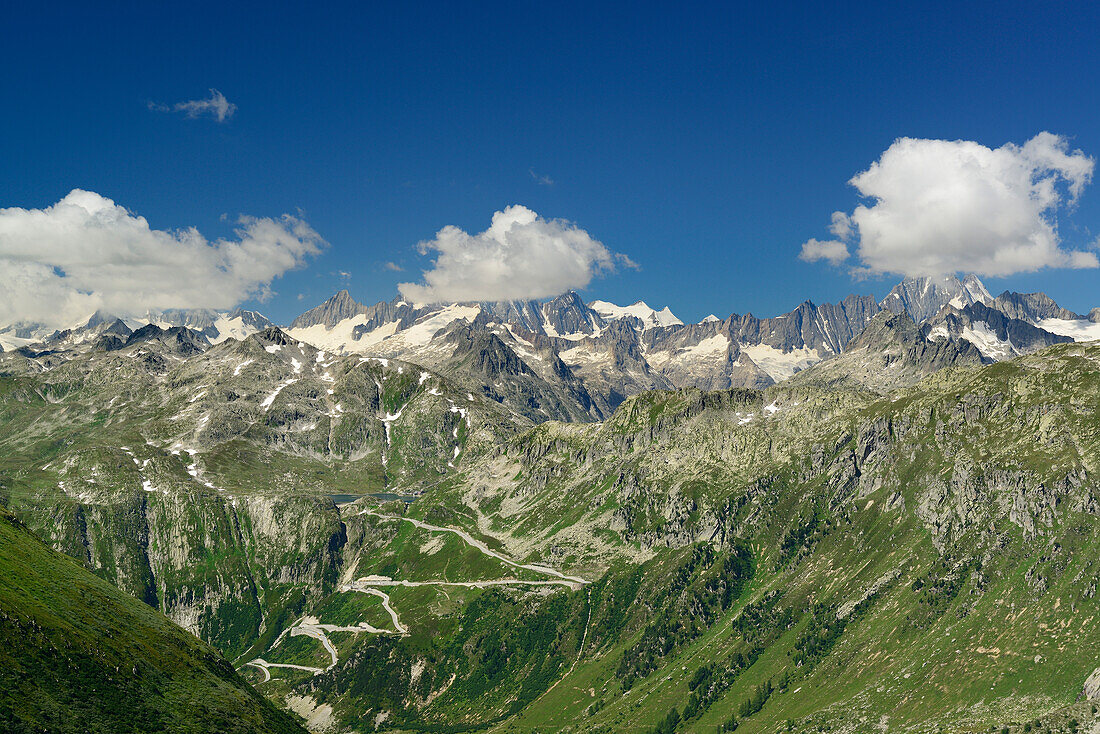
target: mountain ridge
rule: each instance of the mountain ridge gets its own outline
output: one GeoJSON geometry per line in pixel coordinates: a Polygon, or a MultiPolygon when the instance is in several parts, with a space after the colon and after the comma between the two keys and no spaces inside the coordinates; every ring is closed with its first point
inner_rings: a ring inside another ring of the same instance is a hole
{"type": "MultiPolygon", "coordinates": [[[[574,290],[548,300],[415,306],[397,298],[367,306],[356,301],[345,288],[295,319],[284,333],[329,352],[406,360],[436,370],[463,370],[454,335],[457,323],[495,337],[530,372],[506,393],[494,389],[487,377],[462,376],[474,391],[486,390],[530,417],[605,419],[623,399],[646,389],[764,387],[781,382],[817,363],[837,358],[880,312],[905,313],[925,328],[926,339],[971,343],[989,360],[1004,359],[1068,339],[1100,338],[1100,324],[1062,308],[1044,293],[1003,293],[994,299],[976,276],[904,279],[882,300],[852,294],[836,304],[805,301],[788,313],[761,319],[747,312],[685,325],[666,308],[655,310],[641,300],[625,308],[599,300],[586,304],[574,290]]],[[[161,338],[176,339],[178,354],[193,353],[230,338],[241,339],[274,325],[261,314],[239,310],[227,313],[200,310],[151,313],[149,323],[162,330],[187,329],[161,338]]],[[[98,311],[83,325],[19,347],[29,355],[49,355],[56,362],[85,349],[117,349],[135,338],[125,331],[147,329],[138,321],[125,322],[98,311]]],[[[493,339],[478,338],[485,347],[497,344],[493,339]]],[[[485,354],[468,364],[493,359],[485,354]]]]}

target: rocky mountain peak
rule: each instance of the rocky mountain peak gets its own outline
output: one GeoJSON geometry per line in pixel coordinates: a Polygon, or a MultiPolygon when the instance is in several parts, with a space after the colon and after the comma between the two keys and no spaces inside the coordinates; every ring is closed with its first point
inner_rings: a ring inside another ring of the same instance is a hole
{"type": "Polygon", "coordinates": [[[108,324],[105,324],[100,332],[102,334],[109,334],[119,336],[123,338],[129,337],[134,332],[122,320],[117,318],[108,324]]]}
{"type": "Polygon", "coordinates": [[[271,326],[263,330],[255,333],[250,338],[255,340],[266,346],[271,345],[285,346],[297,343],[296,341],[277,326],[271,326]]]}
{"type": "Polygon", "coordinates": [[[255,311],[237,308],[228,315],[229,320],[240,319],[245,326],[262,330],[274,325],[267,317],[260,313],[255,311]]]}
{"type": "Polygon", "coordinates": [[[949,304],[922,326],[929,339],[963,340],[974,344],[988,361],[997,361],[1007,359],[1055,344],[1074,341],[1070,337],[1053,334],[1036,326],[1027,319],[1015,318],[996,308],[982,303],[975,303],[959,308],[949,304]]]}
{"type": "Polygon", "coordinates": [[[147,313],[146,320],[152,323],[157,323],[165,327],[180,326],[189,328],[200,332],[211,328],[219,318],[219,314],[215,311],[208,309],[168,309],[161,311],[152,311],[147,313]]]}
{"type": "Polygon", "coordinates": [[[539,304],[531,300],[516,300],[514,301],[488,302],[479,304],[482,313],[501,323],[506,323],[530,332],[537,333],[541,332],[539,304]]]}
{"type": "Polygon", "coordinates": [[[183,326],[173,326],[166,329],[150,323],[131,333],[124,342],[124,346],[145,342],[155,342],[167,347],[170,352],[179,356],[191,356],[202,353],[209,346],[209,342],[202,334],[183,326]]]}
{"type": "Polygon", "coordinates": [[[1010,317],[1034,323],[1044,319],[1051,318],[1074,320],[1081,318],[1079,315],[1060,307],[1056,302],[1044,293],[1019,293],[1006,291],[993,300],[993,306],[1010,317]]]}
{"type": "Polygon", "coordinates": [[[97,327],[109,324],[119,320],[116,316],[101,310],[97,310],[89,319],[83,327],[85,329],[94,329],[97,327]]]}
{"type": "Polygon", "coordinates": [[[682,321],[673,314],[670,309],[666,306],[659,311],[649,306],[646,302],[639,300],[629,306],[622,307],[610,302],[598,300],[587,305],[606,321],[627,318],[634,318],[639,320],[645,329],[669,326],[683,325],[682,321]]]}
{"type": "Polygon", "coordinates": [[[617,319],[609,324],[601,336],[599,340],[608,345],[614,365],[620,369],[631,367],[642,369],[646,364],[638,337],[637,331],[631,319],[617,319]]]}
{"type": "Polygon", "coordinates": [[[346,289],[342,289],[321,304],[297,317],[292,323],[290,328],[304,328],[320,324],[328,328],[332,328],[341,321],[367,312],[369,308],[354,300],[346,289]]]}
{"type": "Polygon", "coordinates": [[[543,304],[541,310],[545,330],[552,335],[575,334],[592,334],[600,330],[604,324],[603,318],[586,304],[575,291],[571,290],[543,304]]]}
{"type": "Polygon", "coordinates": [[[42,323],[25,321],[20,321],[8,325],[0,329],[0,334],[4,334],[9,335],[18,339],[30,339],[39,338],[45,334],[49,333],[46,326],[42,323]]]}
{"type": "Polygon", "coordinates": [[[970,274],[961,281],[954,275],[943,277],[907,277],[894,287],[890,292],[879,304],[881,308],[897,313],[904,310],[918,323],[934,316],[947,304],[962,307],[975,303],[985,303],[993,301],[988,291],[977,276],[970,274]]]}
{"type": "Polygon", "coordinates": [[[491,378],[501,375],[532,374],[531,370],[523,360],[495,334],[464,321],[458,321],[448,328],[444,337],[445,341],[456,346],[451,360],[467,365],[472,372],[487,378],[491,378]]]}
{"type": "Polygon", "coordinates": [[[876,349],[881,350],[892,346],[909,345],[925,340],[917,324],[906,312],[896,313],[889,311],[882,311],[873,317],[860,334],[850,341],[844,351],[853,351],[859,349],[876,349]]]}
{"type": "Polygon", "coordinates": [[[967,274],[962,281],[962,285],[964,289],[973,301],[977,302],[988,303],[994,300],[992,296],[978,277],[973,274],[967,274]]]}

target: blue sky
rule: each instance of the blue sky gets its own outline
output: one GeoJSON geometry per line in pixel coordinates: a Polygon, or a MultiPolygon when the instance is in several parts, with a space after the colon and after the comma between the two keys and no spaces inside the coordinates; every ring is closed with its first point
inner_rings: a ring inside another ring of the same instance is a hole
{"type": "MultiPolygon", "coordinates": [[[[77,188],[99,193],[164,231],[195,227],[209,240],[233,236],[232,219],[296,214],[329,243],[323,252],[272,282],[275,294],[257,308],[283,322],[344,286],[365,303],[392,298],[400,281],[417,281],[433,259],[414,248],[448,224],[474,234],[488,228],[493,213],[519,203],[546,218],[564,218],[639,265],[593,279],[584,297],[670,306],[683,320],[748,311],[764,316],[787,311],[802,300],[835,301],[852,292],[883,295],[900,276],[852,277],[854,259],[839,267],[798,259],[808,238],[826,239],[832,211],[851,212],[861,199],[848,180],[878,159],[897,137],[971,140],[993,149],[1050,130],[1090,157],[1100,155],[1100,61],[1094,33],[1100,22],[1097,4],[921,4],[602,5],[586,4],[349,4],[343,7],[118,4],[108,11],[85,4],[13,7],[7,11],[0,84],[6,112],[0,120],[0,207],[45,208],[77,188]],[[149,108],[205,98],[215,87],[237,108],[226,121],[149,108]]],[[[1100,270],[1051,269],[984,279],[992,290],[1044,290],[1075,311],[1100,305],[1100,270]]],[[[1100,191],[1094,182],[1056,216],[1062,248],[1088,251],[1100,233],[1100,191]]]]}

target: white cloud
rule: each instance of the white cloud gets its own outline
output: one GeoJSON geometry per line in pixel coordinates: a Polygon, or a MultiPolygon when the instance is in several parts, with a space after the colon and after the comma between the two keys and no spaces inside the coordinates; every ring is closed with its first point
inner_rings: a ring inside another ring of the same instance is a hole
{"type": "Polygon", "coordinates": [[[387,270],[395,272],[401,272],[405,269],[398,264],[391,261],[389,261],[384,263],[383,267],[387,270]]]}
{"type": "MultiPolygon", "coordinates": [[[[1055,216],[1059,208],[1075,203],[1092,176],[1095,160],[1079,150],[1069,152],[1067,139],[1044,131],[1021,146],[1010,143],[993,150],[976,142],[899,138],[874,163],[849,181],[871,203],[858,206],[850,215],[834,212],[830,229],[840,239],[858,244],[859,274],[896,273],[908,276],[939,276],[962,271],[998,277],[1047,267],[1096,268],[1099,264],[1095,253],[1062,249],[1055,216]]],[[[803,245],[802,259],[830,259],[826,250],[840,258],[840,243],[820,243],[803,245]]]]}
{"type": "Polygon", "coordinates": [[[276,219],[240,216],[235,231],[237,239],[209,241],[193,228],[170,232],[150,228],[147,221],[97,193],[75,189],[59,202],[44,209],[0,208],[0,323],[31,321],[57,327],[69,327],[99,308],[119,316],[139,316],[152,309],[208,307],[229,308],[250,297],[266,298],[273,279],[302,264],[325,244],[318,234],[304,221],[288,215],[276,219]]]}
{"type": "Polygon", "coordinates": [[[845,243],[833,240],[821,241],[812,238],[803,244],[799,258],[808,262],[814,262],[827,259],[832,265],[838,265],[849,257],[849,252],[845,243]]]}
{"type": "Polygon", "coordinates": [[[494,214],[490,228],[473,236],[454,226],[443,227],[433,240],[419,243],[420,254],[438,253],[431,270],[424,271],[424,284],[400,283],[399,289],[403,297],[417,303],[514,300],[555,296],[571,288],[585,288],[594,276],[613,271],[616,261],[633,266],[628,258],[613,253],[583,230],[564,220],[545,220],[526,207],[515,205],[494,214]]]}
{"type": "Polygon", "coordinates": [[[166,105],[149,102],[149,109],[166,112],[171,111],[184,112],[189,118],[195,118],[208,113],[219,122],[223,122],[235,113],[237,106],[228,101],[222,93],[215,89],[210,88],[210,98],[201,100],[192,100],[175,103],[174,105],[166,105]]]}
{"type": "Polygon", "coordinates": [[[540,185],[553,186],[555,182],[550,176],[537,173],[533,168],[528,170],[533,180],[540,185]]]}
{"type": "Polygon", "coordinates": [[[845,212],[839,211],[835,211],[832,215],[832,220],[829,229],[832,234],[841,240],[846,242],[851,240],[853,232],[851,219],[845,212]]]}

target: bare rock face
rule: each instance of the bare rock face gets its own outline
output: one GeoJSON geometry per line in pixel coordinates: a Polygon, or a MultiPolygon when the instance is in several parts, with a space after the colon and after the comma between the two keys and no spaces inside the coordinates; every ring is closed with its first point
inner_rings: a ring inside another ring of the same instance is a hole
{"type": "Polygon", "coordinates": [[[934,372],[956,365],[978,366],[983,362],[982,354],[974,345],[963,339],[927,339],[921,328],[905,312],[895,313],[883,310],[873,318],[859,335],[848,343],[843,353],[791,378],[790,384],[858,385],[875,392],[885,393],[898,388],[914,384],[934,372]]]}
{"type": "Polygon", "coordinates": [[[69,509],[61,506],[50,507],[46,522],[36,529],[55,549],[81,559],[94,572],[157,609],[188,631],[237,655],[265,628],[264,595],[299,588],[309,598],[320,598],[336,580],[347,533],[334,503],[327,497],[251,497],[227,498],[216,491],[202,492],[169,488],[167,480],[163,491],[123,493],[110,502],[98,502],[69,509]]]}
{"type": "Polygon", "coordinates": [[[1100,699],[1100,666],[1089,675],[1084,684],[1082,694],[1085,700],[1092,701],[1100,699]]]}
{"type": "Polygon", "coordinates": [[[544,324],[552,327],[557,334],[586,334],[590,335],[603,328],[606,324],[603,318],[584,303],[576,292],[571,290],[547,303],[542,305],[541,310],[544,324]]]}
{"type": "Polygon", "coordinates": [[[1034,323],[1047,318],[1074,320],[1082,318],[1077,314],[1061,307],[1052,299],[1044,293],[1018,293],[1006,291],[995,299],[993,306],[1009,317],[1034,323]]]}
{"type": "Polygon", "coordinates": [[[544,364],[549,360],[549,367],[541,377],[510,347],[495,333],[464,322],[455,322],[440,337],[441,342],[453,350],[451,357],[440,365],[447,374],[469,380],[471,385],[485,396],[536,422],[548,420],[589,421],[600,415],[590,395],[573,373],[552,354],[543,359],[544,364]]]}

